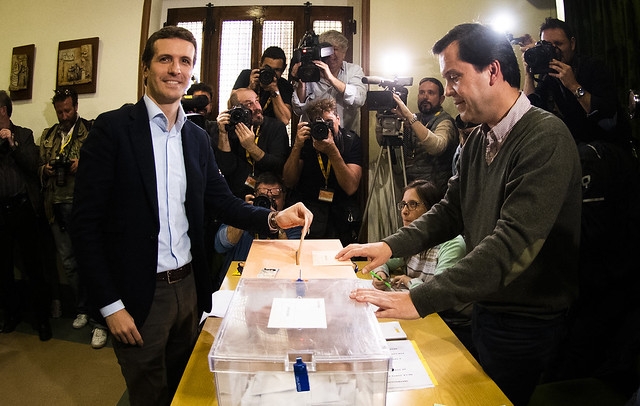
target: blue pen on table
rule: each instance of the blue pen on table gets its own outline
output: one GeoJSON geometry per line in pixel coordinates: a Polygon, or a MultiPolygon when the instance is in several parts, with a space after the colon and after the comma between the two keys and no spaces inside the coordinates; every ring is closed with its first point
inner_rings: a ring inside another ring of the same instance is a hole
{"type": "Polygon", "coordinates": [[[370,272],[371,276],[377,279],[385,284],[390,290],[394,290],[389,282],[381,278],[377,273],[372,270],[370,272]]]}

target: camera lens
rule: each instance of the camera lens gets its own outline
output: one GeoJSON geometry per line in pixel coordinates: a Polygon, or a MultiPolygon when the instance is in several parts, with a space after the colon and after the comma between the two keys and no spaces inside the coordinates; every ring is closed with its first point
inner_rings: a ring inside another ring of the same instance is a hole
{"type": "Polygon", "coordinates": [[[229,110],[230,118],[230,124],[235,125],[241,122],[248,126],[252,125],[251,124],[252,118],[252,111],[242,105],[238,105],[229,110]]]}
{"type": "Polygon", "coordinates": [[[256,206],[270,209],[271,207],[272,209],[272,205],[271,198],[270,200],[267,196],[261,195],[256,197],[255,197],[253,201],[253,205],[256,206]]]}
{"type": "Polygon", "coordinates": [[[276,77],[275,72],[271,67],[267,66],[264,67],[264,68],[260,70],[259,75],[259,81],[263,86],[267,86],[273,82],[276,77]]]}
{"type": "Polygon", "coordinates": [[[323,140],[327,138],[330,130],[329,123],[321,119],[320,119],[312,123],[310,127],[310,132],[312,137],[317,140],[323,140]]]}

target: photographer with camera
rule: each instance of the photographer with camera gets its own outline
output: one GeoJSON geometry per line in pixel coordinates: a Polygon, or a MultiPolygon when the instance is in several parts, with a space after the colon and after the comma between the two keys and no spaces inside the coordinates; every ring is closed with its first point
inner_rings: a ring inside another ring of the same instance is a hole
{"type": "Polygon", "coordinates": [[[292,113],[292,101],[293,87],[287,80],[281,77],[287,66],[285,53],[281,48],[274,46],[266,48],[261,57],[260,67],[252,70],[248,69],[241,71],[232,89],[249,88],[258,94],[262,109],[265,116],[272,117],[277,119],[288,125],[291,119],[292,113]]]}
{"type": "Polygon", "coordinates": [[[294,145],[284,167],[283,177],[285,186],[292,189],[292,201],[302,201],[314,215],[314,222],[310,229],[309,238],[319,239],[326,238],[339,238],[343,245],[356,241],[361,219],[360,211],[356,195],[362,174],[362,151],[360,137],[354,132],[341,127],[341,119],[337,112],[336,101],[330,98],[317,100],[310,104],[307,111],[312,122],[299,122],[294,145]]]}
{"type": "MultiPolygon", "coordinates": [[[[284,230],[277,230],[268,234],[255,234],[223,223],[216,234],[215,243],[215,251],[221,254],[225,254],[224,262],[221,268],[218,283],[222,283],[229,266],[232,261],[242,261],[246,260],[249,250],[254,239],[300,239],[302,227],[296,227],[284,230]]],[[[255,192],[245,196],[245,201],[256,206],[268,208],[272,210],[279,211],[284,209],[286,204],[286,192],[281,178],[270,172],[264,172],[256,178],[256,185],[255,192]]]]}
{"type": "Polygon", "coordinates": [[[587,376],[603,377],[603,372],[610,375],[631,373],[624,360],[633,358],[635,353],[625,353],[623,349],[629,348],[629,338],[633,333],[626,327],[638,322],[630,322],[637,293],[637,264],[631,253],[639,246],[637,210],[634,204],[638,191],[638,169],[630,147],[630,130],[616,96],[617,91],[612,76],[603,61],[576,53],[576,40],[570,27],[566,22],[548,17],[540,27],[540,42],[535,45],[530,42],[523,47],[526,72],[524,90],[534,104],[558,115],[569,128],[578,147],[582,169],[582,197],[580,255],[580,298],[572,313],[569,335],[558,361],[552,379],[569,379],[587,376]]]}
{"type": "Polygon", "coordinates": [[[0,90],[0,308],[3,314],[0,333],[11,333],[21,321],[24,305],[28,305],[35,314],[35,327],[38,331],[40,340],[47,341],[53,336],[49,320],[49,289],[40,254],[43,249],[40,228],[42,212],[40,189],[37,176],[38,150],[31,130],[14,124],[11,119],[13,108],[12,100],[5,90],[0,90]],[[23,279],[27,278],[27,298],[23,297],[15,281],[14,266],[20,260],[23,279]]]}
{"type": "Polygon", "coordinates": [[[213,91],[212,87],[205,83],[200,82],[198,83],[194,83],[187,91],[186,95],[182,98],[181,103],[187,115],[187,118],[194,122],[201,127],[205,129],[207,133],[212,134],[217,124],[215,120],[210,120],[210,116],[212,111],[213,91]]]}
{"type": "MultiPolygon", "coordinates": [[[[441,106],[445,99],[443,84],[437,79],[432,77],[424,77],[420,82],[417,102],[419,113],[413,114],[399,96],[394,93],[393,97],[398,106],[390,111],[405,120],[403,138],[403,145],[407,182],[411,182],[418,179],[428,180],[434,183],[443,195],[446,190],[447,182],[452,175],[451,168],[454,153],[458,144],[458,132],[453,119],[441,106]]],[[[381,140],[381,127],[377,121],[376,133],[379,143],[381,140]]]]}
{"type": "Polygon", "coordinates": [[[347,39],[340,31],[330,30],[321,34],[311,45],[315,47],[320,47],[324,44],[328,44],[333,47],[333,51],[330,55],[312,61],[320,71],[318,80],[312,82],[302,81],[298,72],[302,64],[302,61],[293,61],[290,79],[294,81],[295,92],[292,98],[293,110],[304,121],[309,121],[308,108],[313,102],[321,99],[332,98],[337,102],[337,114],[341,120],[343,128],[352,131],[360,131],[360,108],[366,102],[366,85],[362,83],[364,73],[361,67],[355,64],[344,61],[349,44],[347,39]]]}
{"type": "Polygon", "coordinates": [[[268,171],[278,175],[282,173],[282,169],[289,152],[288,137],[285,125],[277,119],[264,116],[257,94],[253,90],[246,88],[241,88],[233,91],[228,102],[229,110],[220,113],[217,119],[217,130],[212,136],[212,143],[219,167],[233,193],[240,198],[253,192],[255,185],[255,177],[268,171]]]}
{"type": "Polygon", "coordinates": [[[550,17],[540,26],[541,43],[533,44],[530,35],[524,35],[528,42],[522,46],[525,75],[523,90],[534,104],[561,117],[578,143],[598,140],[611,142],[626,148],[629,140],[621,125],[622,115],[618,115],[617,90],[613,81],[613,77],[608,71],[604,63],[591,57],[580,55],[576,52],[576,40],[570,27],[566,22],[550,17]]]}
{"type": "MultiPolygon", "coordinates": [[[[77,329],[84,327],[89,322],[86,286],[79,273],[72,243],[67,228],[72,208],[76,173],[78,166],[80,150],[92,125],[92,121],[81,118],[78,113],[78,93],[72,88],[62,88],[54,91],[52,101],[59,123],[43,131],[40,143],[40,163],[39,172],[43,187],[45,212],[49,220],[57,251],[62,263],[65,274],[75,296],[75,310],[77,315],[72,326],[77,329]]],[[[102,348],[107,342],[107,330],[102,326],[96,325],[93,331],[92,344],[93,348],[102,348]]]]}

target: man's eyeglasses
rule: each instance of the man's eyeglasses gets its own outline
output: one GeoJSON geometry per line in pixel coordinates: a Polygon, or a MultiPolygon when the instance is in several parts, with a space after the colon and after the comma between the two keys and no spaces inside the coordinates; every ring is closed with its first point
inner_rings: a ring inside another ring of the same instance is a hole
{"type": "Polygon", "coordinates": [[[266,195],[270,195],[275,197],[279,196],[282,191],[282,188],[278,187],[274,188],[262,188],[258,187],[257,190],[259,194],[266,195]]]}
{"type": "Polygon", "coordinates": [[[401,201],[397,203],[397,210],[402,211],[406,205],[408,207],[409,211],[413,211],[417,209],[418,206],[423,205],[424,205],[424,203],[415,201],[411,201],[407,202],[403,201],[401,201]]]}

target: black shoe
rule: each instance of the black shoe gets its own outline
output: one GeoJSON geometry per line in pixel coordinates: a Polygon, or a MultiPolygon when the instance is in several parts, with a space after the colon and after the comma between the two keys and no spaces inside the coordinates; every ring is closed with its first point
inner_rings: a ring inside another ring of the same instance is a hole
{"type": "Polygon", "coordinates": [[[38,324],[38,328],[39,336],[40,341],[47,341],[51,339],[52,337],[52,330],[49,321],[45,321],[38,324]]]}
{"type": "Polygon", "coordinates": [[[1,334],[2,333],[10,333],[14,331],[19,323],[20,323],[21,319],[19,316],[9,316],[5,318],[3,325],[0,329],[1,334]]]}

